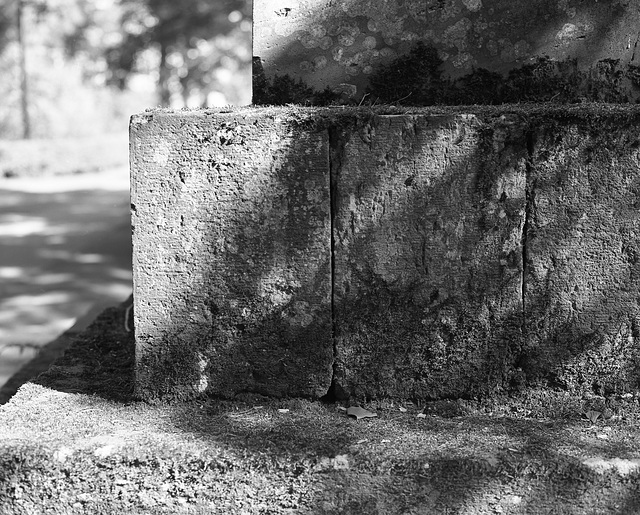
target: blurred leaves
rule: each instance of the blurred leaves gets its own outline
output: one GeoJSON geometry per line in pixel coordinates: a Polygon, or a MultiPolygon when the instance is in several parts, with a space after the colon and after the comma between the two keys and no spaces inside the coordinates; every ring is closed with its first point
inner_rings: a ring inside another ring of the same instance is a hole
{"type": "Polygon", "coordinates": [[[11,31],[14,27],[16,15],[15,12],[15,7],[18,2],[2,2],[0,5],[0,49],[5,47],[12,36],[11,31]]]}
{"type": "Polygon", "coordinates": [[[210,71],[220,66],[231,56],[249,66],[251,52],[248,44],[242,45],[242,33],[250,31],[250,3],[245,0],[226,0],[222,1],[200,0],[121,0],[121,40],[107,49],[106,55],[110,74],[110,83],[123,88],[132,73],[148,68],[150,59],[149,50],[154,50],[157,64],[158,90],[161,104],[166,105],[171,103],[173,93],[178,92],[182,94],[186,104],[188,94],[196,90],[208,91],[212,81],[210,71]],[[214,51],[221,44],[224,52],[214,51]]]}
{"type": "Polygon", "coordinates": [[[159,104],[193,107],[234,103],[250,103],[251,45],[250,1],[245,0],[54,0],[0,0],[0,95],[3,99],[3,108],[0,112],[0,138],[15,138],[21,136],[20,85],[20,55],[17,30],[18,6],[22,6],[22,20],[29,98],[28,112],[33,126],[33,137],[64,137],[126,130],[126,121],[131,113],[159,104]]]}

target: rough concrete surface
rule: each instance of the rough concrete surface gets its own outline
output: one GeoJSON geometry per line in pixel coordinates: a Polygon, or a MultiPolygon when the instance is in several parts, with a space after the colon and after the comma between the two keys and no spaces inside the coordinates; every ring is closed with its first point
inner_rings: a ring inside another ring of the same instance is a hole
{"type": "Polygon", "coordinates": [[[302,81],[316,90],[331,89],[357,101],[361,100],[372,73],[381,65],[388,64],[400,55],[405,55],[419,41],[437,49],[447,75],[458,76],[481,67],[504,74],[536,57],[547,56],[554,60],[577,59],[579,67],[588,67],[603,59],[620,60],[624,65],[640,63],[638,47],[640,12],[637,2],[625,0],[600,1],[596,0],[417,0],[367,0],[345,0],[337,3],[332,0],[264,0],[254,4],[254,53],[269,80],[279,75],[302,81]]]}
{"type": "Polygon", "coordinates": [[[236,110],[235,114],[207,111],[193,113],[151,112],[133,121],[135,290],[139,393],[142,397],[194,395],[203,391],[226,395],[247,391],[276,395],[321,396],[327,392],[339,398],[397,398],[421,400],[490,394],[540,383],[561,385],[573,391],[626,392],[639,386],[637,330],[639,278],[635,237],[638,233],[638,108],[594,104],[574,107],[544,105],[429,109],[276,108],[236,110]],[[276,134],[290,126],[296,145],[267,141],[267,133],[276,134]],[[170,147],[160,165],[151,159],[163,145],[170,147]],[[221,157],[228,154],[229,174],[217,172],[221,157]],[[246,186],[249,176],[262,195],[248,196],[246,186]],[[249,157],[242,137],[257,144],[249,157]]]}
{"type": "Polygon", "coordinates": [[[638,395],[578,396],[551,389],[526,389],[518,397],[497,397],[476,401],[438,401],[421,404],[383,400],[362,405],[378,416],[359,420],[347,417],[344,406],[301,399],[270,399],[257,395],[240,394],[232,401],[205,396],[186,402],[146,404],[132,399],[133,340],[124,328],[125,305],[105,311],[87,331],[77,336],[69,351],[34,383],[26,383],[10,402],[0,407],[0,515],[80,514],[109,515],[116,513],[157,514],[384,514],[456,513],[473,514],[638,514],[640,409],[638,395]]]}
{"type": "Polygon", "coordinates": [[[232,112],[150,112],[133,117],[131,125],[132,210],[138,391],[143,398],[161,394],[188,396],[205,390],[229,395],[246,390],[281,395],[294,394],[319,397],[328,391],[332,373],[329,184],[327,132],[304,130],[297,118],[246,109],[232,112]]]}

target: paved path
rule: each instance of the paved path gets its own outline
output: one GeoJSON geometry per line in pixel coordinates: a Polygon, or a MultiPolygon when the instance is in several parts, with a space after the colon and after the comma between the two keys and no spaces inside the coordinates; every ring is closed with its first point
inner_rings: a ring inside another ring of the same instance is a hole
{"type": "MultiPolygon", "coordinates": [[[[83,329],[105,307],[125,301],[131,291],[131,234],[129,218],[129,178],[127,168],[98,173],[42,178],[0,179],[0,403],[3,396],[2,388],[13,375],[37,356],[40,349],[73,325],[75,330],[83,329]]],[[[56,358],[49,351],[47,358],[56,358]]]]}

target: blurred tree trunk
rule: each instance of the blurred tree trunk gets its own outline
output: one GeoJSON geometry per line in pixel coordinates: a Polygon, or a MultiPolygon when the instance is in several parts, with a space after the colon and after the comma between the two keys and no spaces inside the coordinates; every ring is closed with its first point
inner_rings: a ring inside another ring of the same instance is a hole
{"type": "Polygon", "coordinates": [[[169,87],[169,83],[171,76],[171,71],[168,66],[167,60],[168,46],[162,41],[160,41],[160,57],[158,81],[158,94],[161,106],[165,107],[170,106],[170,102],[171,96],[169,87]]]}
{"type": "Polygon", "coordinates": [[[30,139],[31,135],[31,129],[28,108],[28,84],[26,66],[26,47],[24,39],[23,22],[24,0],[17,0],[16,19],[17,39],[18,45],[20,77],[20,96],[22,120],[23,138],[30,139]]]}

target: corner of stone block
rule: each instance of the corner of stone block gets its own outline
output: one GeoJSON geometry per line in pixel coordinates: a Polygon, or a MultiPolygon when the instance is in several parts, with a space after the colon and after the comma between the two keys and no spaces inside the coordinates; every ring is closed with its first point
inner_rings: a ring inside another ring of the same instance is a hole
{"type": "Polygon", "coordinates": [[[145,126],[153,120],[153,112],[149,111],[144,112],[135,114],[130,117],[129,129],[130,133],[135,131],[135,130],[145,126]]]}

